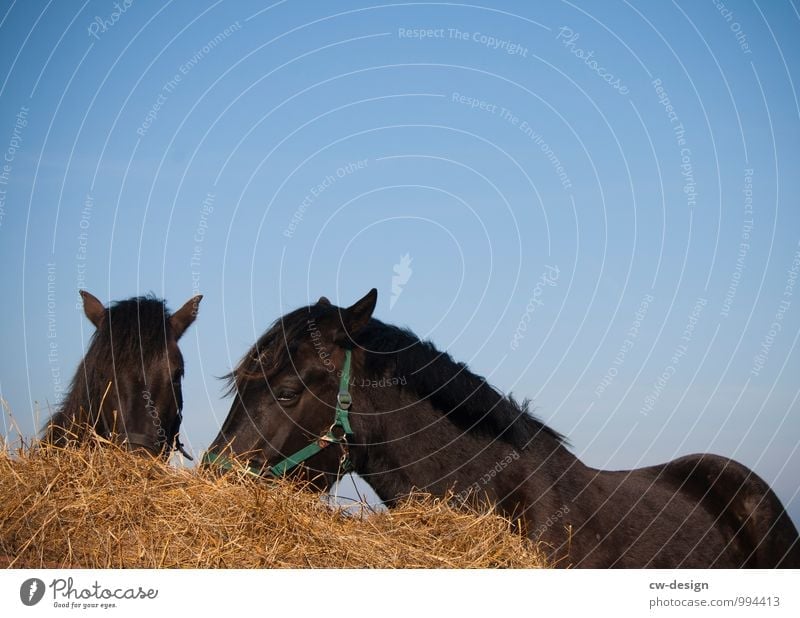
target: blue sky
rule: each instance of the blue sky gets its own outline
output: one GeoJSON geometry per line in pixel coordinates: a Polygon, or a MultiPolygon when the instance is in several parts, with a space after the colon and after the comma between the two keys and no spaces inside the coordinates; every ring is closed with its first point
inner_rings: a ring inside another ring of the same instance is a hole
{"type": "Polygon", "coordinates": [[[569,437],[574,451],[591,466],[619,469],[651,464],[692,452],[709,451],[735,457],[767,479],[800,520],[800,404],[798,400],[800,302],[795,261],[800,256],[798,54],[800,17],[793,2],[495,2],[489,4],[321,2],[121,2],[0,2],[0,167],[0,253],[3,265],[0,390],[24,432],[33,433],[76,368],[92,330],[78,306],[81,286],[107,302],[153,291],[176,308],[198,291],[205,295],[198,321],[180,343],[186,359],[184,434],[197,453],[211,441],[229,408],[219,379],[278,315],[323,295],[347,305],[374,286],[380,291],[377,316],[428,337],[506,392],[534,398],[539,416],[569,437]],[[411,268],[392,305],[392,276],[406,254],[411,268]]]}

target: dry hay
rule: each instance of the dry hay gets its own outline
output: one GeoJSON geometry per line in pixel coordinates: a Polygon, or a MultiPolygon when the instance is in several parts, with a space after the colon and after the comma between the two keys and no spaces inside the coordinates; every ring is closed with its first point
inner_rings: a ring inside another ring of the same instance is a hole
{"type": "Polygon", "coordinates": [[[43,446],[0,452],[0,565],[18,567],[145,568],[270,568],[293,567],[356,568],[524,568],[545,566],[535,545],[511,529],[511,523],[497,514],[469,512],[427,495],[414,496],[387,512],[352,516],[324,504],[318,495],[288,481],[266,482],[233,472],[222,477],[193,469],[177,468],[106,445],[64,449],[43,446]]]}

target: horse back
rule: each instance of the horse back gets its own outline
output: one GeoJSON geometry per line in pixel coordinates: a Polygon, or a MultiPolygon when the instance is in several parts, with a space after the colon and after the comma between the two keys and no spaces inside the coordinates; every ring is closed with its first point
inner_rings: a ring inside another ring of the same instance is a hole
{"type": "Polygon", "coordinates": [[[711,454],[693,454],[665,463],[660,475],[679,486],[682,493],[687,493],[714,517],[718,525],[726,529],[730,535],[729,543],[744,560],[738,566],[746,568],[800,568],[800,543],[797,530],[777,496],[760,477],[747,467],[731,459],[711,454]]]}

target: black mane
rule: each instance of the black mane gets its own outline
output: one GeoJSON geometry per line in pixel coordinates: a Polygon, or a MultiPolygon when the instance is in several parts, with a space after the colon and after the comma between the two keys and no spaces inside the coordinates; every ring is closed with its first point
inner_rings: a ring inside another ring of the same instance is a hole
{"type": "Polygon", "coordinates": [[[421,340],[409,330],[386,324],[374,318],[356,337],[356,343],[373,353],[366,355],[366,369],[372,380],[384,377],[405,378],[407,385],[416,395],[429,401],[434,408],[447,415],[448,419],[466,431],[479,431],[490,437],[503,440],[522,450],[541,432],[563,443],[564,437],[530,414],[528,400],[518,402],[510,396],[504,396],[483,378],[471,372],[465,364],[455,361],[448,353],[438,350],[432,342],[421,340]]]}
{"type": "Polygon", "coordinates": [[[69,394],[60,408],[47,423],[49,427],[69,427],[74,421],[96,423],[98,409],[109,382],[114,380],[115,374],[123,374],[127,371],[140,373],[149,361],[165,352],[169,326],[169,312],[163,300],[150,296],[142,296],[112,303],[106,310],[104,319],[91,338],[88,349],[71,382],[69,394]]]}
{"type": "MultiPolygon", "coordinates": [[[[510,396],[504,396],[481,377],[471,372],[464,363],[455,362],[448,353],[440,351],[430,342],[421,340],[409,330],[387,324],[373,318],[355,337],[352,343],[366,350],[365,369],[370,380],[379,380],[384,377],[404,379],[405,384],[400,388],[408,389],[421,399],[427,399],[433,407],[447,416],[449,420],[466,431],[476,431],[504,441],[519,449],[524,449],[540,432],[565,444],[564,437],[530,414],[528,400],[518,402],[510,396]]],[[[273,323],[248,352],[233,372],[226,376],[230,386],[229,394],[240,392],[250,382],[268,379],[287,365],[292,353],[300,343],[310,337],[309,320],[319,325],[337,317],[338,308],[317,304],[294,310],[273,323]]]]}

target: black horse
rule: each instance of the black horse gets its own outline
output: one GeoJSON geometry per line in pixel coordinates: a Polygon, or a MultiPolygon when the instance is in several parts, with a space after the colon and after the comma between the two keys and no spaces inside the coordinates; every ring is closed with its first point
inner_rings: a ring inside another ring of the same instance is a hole
{"type": "Polygon", "coordinates": [[[85,356],[78,367],[63,405],[50,419],[45,428],[45,442],[61,446],[85,440],[89,429],[108,439],[116,440],[131,450],[141,450],[166,458],[176,449],[188,457],[179,439],[179,431],[182,418],[182,396],[181,381],[185,365],[177,342],[196,317],[198,305],[203,296],[195,296],[171,316],[163,301],[152,297],[138,297],[114,303],[106,309],[96,297],[81,290],[84,312],[96,328],[85,356]]]}
{"type": "Polygon", "coordinates": [[[258,341],[229,376],[235,400],[217,438],[210,447],[204,461],[230,467],[229,457],[241,460],[254,473],[278,475],[298,473],[321,489],[329,487],[342,472],[352,469],[365,478],[388,505],[417,489],[457,499],[484,501],[495,505],[529,536],[546,544],[552,562],[560,566],[599,567],[800,567],[798,532],[772,489],[750,469],[727,458],[708,454],[690,455],[665,464],[627,471],[601,471],[587,467],[567,449],[562,436],[529,414],[527,406],[501,394],[480,377],[412,333],[371,318],[378,294],[375,289],[346,310],[332,305],[326,298],[281,317],[258,341]]]}

